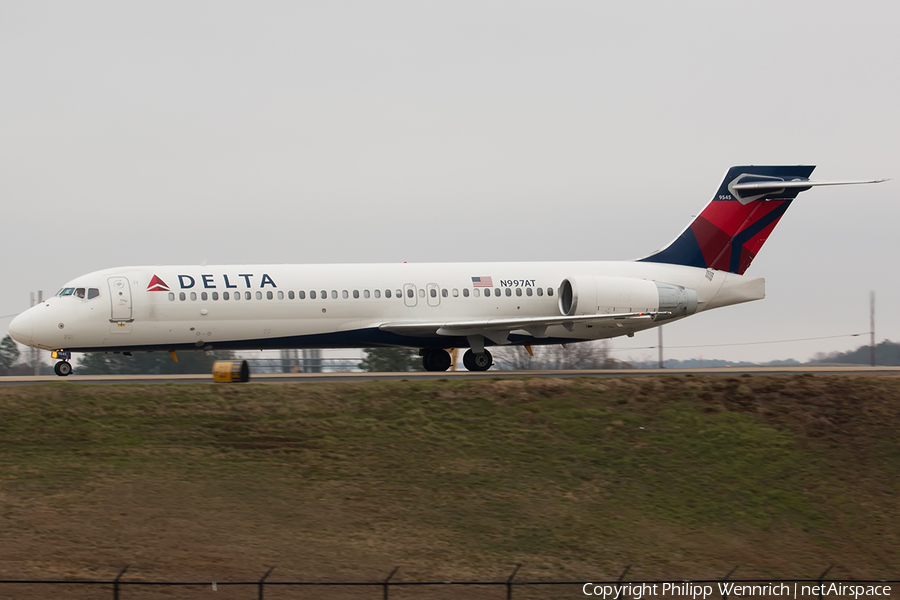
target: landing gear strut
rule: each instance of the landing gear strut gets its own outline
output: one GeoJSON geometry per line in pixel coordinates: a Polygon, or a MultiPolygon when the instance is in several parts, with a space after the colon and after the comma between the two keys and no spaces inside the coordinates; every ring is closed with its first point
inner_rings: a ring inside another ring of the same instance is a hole
{"type": "Polygon", "coordinates": [[[467,370],[472,371],[487,371],[492,365],[492,355],[486,349],[479,353],[475,353],[470,349],[465,352],[463,359],[463,363],[467,370]]]}
{"type": "Polygon", "coordinates": [[[54,370],[55,374],[62,377],[66,377],[72,373],[72,366],[68,361],[71,357],[71,352],[67,351],[59,350],[51,352],[51,357],[61,359],[60,362],[55,363],[54,370]]]}
{"type": "Polygon", "coordinates": [[[451,358],[449,353],[442,349],[427,348],[422,351],[423,365],[426,371],[445,371],[451,367],[451,358]]]}

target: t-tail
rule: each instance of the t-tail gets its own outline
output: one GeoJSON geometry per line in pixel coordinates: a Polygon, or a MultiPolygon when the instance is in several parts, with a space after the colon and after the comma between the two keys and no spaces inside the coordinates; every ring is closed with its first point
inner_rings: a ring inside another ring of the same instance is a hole
{"type": "Polygon", "coordinates": [[[736,166],[729,169],[716,194],[690,225],[670,245],[638,261],[665,263],[720,270],[740,274],[745,272],[781,218],[798,194],[815,186],[872,183],[878,183],[885,180],[851,181],[810,181],[809,177],[816,166],[736,166]]]}

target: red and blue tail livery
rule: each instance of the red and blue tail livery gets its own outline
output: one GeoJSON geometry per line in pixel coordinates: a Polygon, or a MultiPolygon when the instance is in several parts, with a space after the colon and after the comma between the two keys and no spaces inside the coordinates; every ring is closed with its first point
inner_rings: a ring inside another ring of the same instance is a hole
{"type": "Polygon", "coordinates": [[[798,194],[815,186],[863,183],[873,183],[877,181],[810,181],[809,177],[816,166],[736,166],[730,168],[715,195],[693,222],[670,245],[639,261],[698,267],[743,274],[750,265],[781,218],[798,194]]]}

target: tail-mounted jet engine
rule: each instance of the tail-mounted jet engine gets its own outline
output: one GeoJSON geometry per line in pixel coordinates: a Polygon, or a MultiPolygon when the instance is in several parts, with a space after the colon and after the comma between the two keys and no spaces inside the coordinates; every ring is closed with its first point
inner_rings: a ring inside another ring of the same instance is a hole
{"type": "Polygon", "coordinates": [[[597,277],[583,276],[564,279],[559,289],[559,309],[564,316],[637,312],[666,312],[671,314],[655,316],[655,321],[687,316],[695,313],[697,308],[697,294],[695,290],[672,284],[649,280],[619,277],[597,277]]]}

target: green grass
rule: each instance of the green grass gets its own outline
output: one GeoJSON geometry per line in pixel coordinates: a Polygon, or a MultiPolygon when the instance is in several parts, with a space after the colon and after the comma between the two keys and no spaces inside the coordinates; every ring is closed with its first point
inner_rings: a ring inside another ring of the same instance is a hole
{"type": "Polygon", "coordinates": [[[742,564],[744,573],[802,576],[836,561],[848,576],[895,575],[900,551],[900,444],[896,433],[900,379],[877,377],[653,377],[626,379],[512,379],[398,382],[213,385],[54,385],[0,388],[0,536],[26,543],[0,552],[0,566],[7,574],[61,568],[67,560],[94,566],[122,555],[150,570],[208,574],[211,548],[217,548],[213,565],[302,564],[318,573],[402,564],[456,577],[482,574],[525,561],[532,576],[616,575],[624,564],[637,564],[641,575],[704,575],[742,564]],[[194,550],[176,560],[172,546],[194,550]]]}

